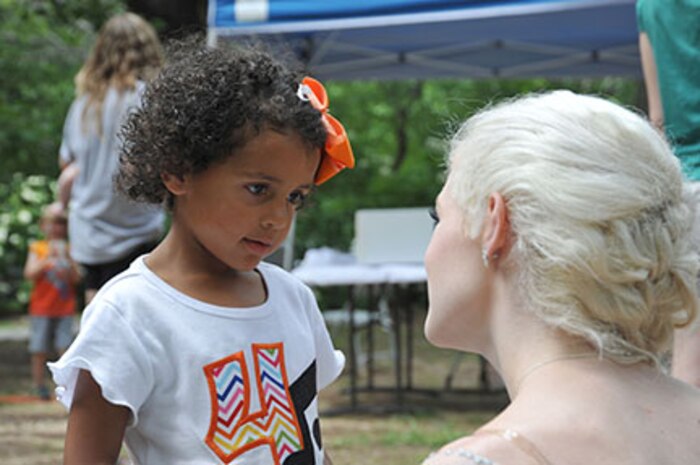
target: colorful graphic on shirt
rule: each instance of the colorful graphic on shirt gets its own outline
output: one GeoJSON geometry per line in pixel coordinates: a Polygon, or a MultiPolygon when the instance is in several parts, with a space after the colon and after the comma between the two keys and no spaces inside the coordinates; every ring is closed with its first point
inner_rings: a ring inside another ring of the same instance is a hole
{"type": "Polygon", "coordinates": [[[250,414],[250,404],[251,388],[244,354],[242,351],[205,366],[204,370],[210,392],[212,412],[209,430],[205,439],[206,443],[224,463],[229,463],[238,456],[254,448],[269,446],[276,465],[282,465],[286,458],[295,453],[304,449],[303,437],[290,392],[284,361],[284,351],[281,342],[272,344],[253,344],[252,349],[255,366],[257,388],[260,399],[261,410],[250,414]]]}

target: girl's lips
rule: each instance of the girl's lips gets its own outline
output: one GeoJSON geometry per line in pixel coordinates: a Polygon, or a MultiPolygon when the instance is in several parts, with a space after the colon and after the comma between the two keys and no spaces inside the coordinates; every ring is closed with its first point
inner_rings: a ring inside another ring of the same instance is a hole
{"type": "Polygon", "coordinates": [[[270,252],[272,248],[272,244],[268,242],[245,238],[244,242],[249,249],[254,253],[260,255],[264,255],[270,252]]]}

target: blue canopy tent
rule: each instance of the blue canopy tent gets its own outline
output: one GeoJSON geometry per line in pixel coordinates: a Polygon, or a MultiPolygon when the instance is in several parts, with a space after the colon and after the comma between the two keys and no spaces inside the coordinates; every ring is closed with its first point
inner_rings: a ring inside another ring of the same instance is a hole
{"type": "Polygon", "coordinates": [[[303,61],[314,75],[322,79],[486,78],[491,77],[515,78],[580,76],[641,76],[637,42],[638,38],[633,0],[353,0],[209,0],[208,39],[212,46],[222,40],[261,40],[291,50],[303,61]]]}

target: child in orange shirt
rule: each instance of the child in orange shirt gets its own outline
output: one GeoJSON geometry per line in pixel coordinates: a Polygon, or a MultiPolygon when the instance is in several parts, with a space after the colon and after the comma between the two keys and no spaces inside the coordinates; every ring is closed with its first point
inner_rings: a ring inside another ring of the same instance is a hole
{"type": "Polygon", "coordinates": [[[31,357],[31,369],[33,382],[38,396],[46,401],[50,398],[48,389],[45,383],[45,365],[50,352],[55,349],[60,356],[72,342],[75,307],[75,288],[80,278],[79,270],[68,254],[67,231],[67,220],[64,209],[58,201],[45,207],[39,224],[46,238],[30,243],[29,252],[24,269],[24,277],[34,283],[29,304],[29,312],[31,323],[29,350],[31,357]]]}

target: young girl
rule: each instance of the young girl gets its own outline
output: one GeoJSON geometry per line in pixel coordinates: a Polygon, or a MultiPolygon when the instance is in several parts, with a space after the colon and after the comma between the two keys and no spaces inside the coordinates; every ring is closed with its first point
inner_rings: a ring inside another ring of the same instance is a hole
{"type": "Polygon", "coordinates": [[[301,78],[261,50],[189,48],[178,53],[145,93],[143,106],[128,122],[117,185],[134,200],[168,205],[173,217],[170,232],[151,254],[137,259],[130,268],[103,287],[85,313],[79,337],[62,359],[51,367],[60,390],[59,399],[70,408],[64,463],[115,463],[124,434],[132,459],[138,464],[322,464],[324,460],[317,409],[317,392],[339,376],[345,359],[334,349],[311,291],[283,270],[260,261],[282,244],[295,215],[315,186],[354,163],[349,143],[341,125],[327,113],[327,97],[319,82],[301,78]]]}
{"type": "Polygon", "coordinates": [[[70,200],[69,233],[72,244],[71,255],[84,269],[85,300],[88,304],[99,288],[111,278],[128,267],[133,259],[153,248],[162,234],[164,215],[160,208],[132,203],[116,195],[109,183],[117,171],[120,147],[119,130],[127,114],[137,105],[146,82],[155,77],[163,61],[160,42],[152,26],[139,16],[131,13],[125,13],[113,17],[103,26],[87,59],[75,79],[77,96],[70,108],[65,122],[59,162],[63,170],[59,180],[59,199],[67,206],[70,200]]]}

